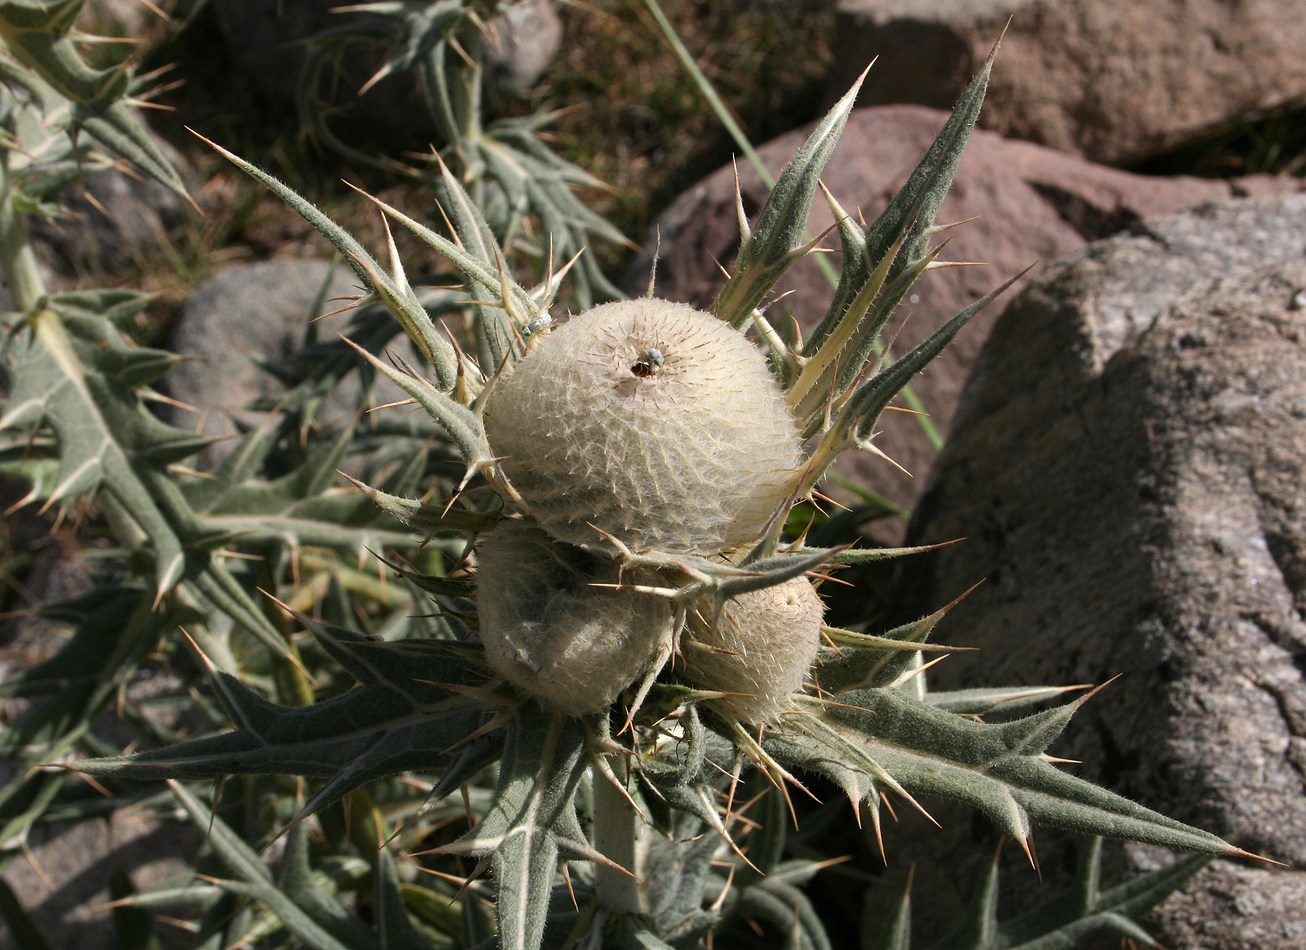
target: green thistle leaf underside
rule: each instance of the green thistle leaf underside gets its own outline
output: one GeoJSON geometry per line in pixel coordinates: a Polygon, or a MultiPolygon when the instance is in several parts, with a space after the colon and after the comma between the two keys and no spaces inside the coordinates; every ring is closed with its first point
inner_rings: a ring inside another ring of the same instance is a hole
{"type": "Polygon", "coordinates": [[[998,920],[998,864],[994,861],[979,890],[969,918],[961,930],[937,946],[935,950],[1073,950],[1096,938],[1116,936],[1143,945],[1155,945],[1151,937],[1134,920],[1176,892],[1213,859],[1209,854],[1191,855],[1161,868],[1134,877],[1106,891],[1099,890],[1102,838],[1092,837],[1081,859],[1079,871],[1072,887],[1044,905],[1004,923],[998,920]]]}
{"type": "Polygon", "coordinates": [[[316,811],[369,781],[408,770],[447,769],[459,776],[496,756],[500,741],[495,734],[473,738],[488,718],[484,707],[451,691],[450,687],[481,687],[488,677],[475,662],[460,656],[453,644],[439,641],[378,642],[336,627],[312,624],[316,638],[360,685],[337,697],[306,707],[285,707],[265,700],[233,677],[218,673],[218,691],[236,727],[233,731],[127,757],[93,760],[78,764],[79,769],[95,775],[150,780],[165,778],[218,778],[233,774],[293,774],[326,779],[304,808],[305,813],[316,811]]]}
{"type": "Polygon", "coordinates": [[[1169,818],[1056,768],[1042,753],[1065,727],[1079,702],[1003,724],[975,723],[921,702],[896,689],[868,689],[838,694],[806,736],[770,736],[763,745],[782,763],[828,775],[852,797],[878,810],[878,792],[889,787],[867,765],[871,763],[910,793],[932,795],[958,800],[976,807],[1018,841],[1027,843],[1035,823],[1086,834],[1129,839],[1186,850],[1229,856],[1243,853],[1219,837],[1169,818]]]}
{"type": "Polygon", "coordinates": [[[446,851],[472,854],[490,862],[498,887],[496,912],[501,950],[532,950],[541,944],[559,857],[591,859],[597,857],[579,824],[575,810],[575,790],[588,764],[585,752],[586,736],[580,720],[542,713],[536,706],[523,707],[508,725],[498,781],[490,809],[480,823],[446,851]]]}

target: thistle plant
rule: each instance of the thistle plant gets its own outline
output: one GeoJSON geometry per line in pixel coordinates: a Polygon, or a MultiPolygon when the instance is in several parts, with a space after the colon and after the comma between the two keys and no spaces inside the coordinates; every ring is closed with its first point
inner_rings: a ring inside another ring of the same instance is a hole
{"type": "MultiPolygon", "coordinates": [[[[566,259],[599,242],[625,243],[622,233],[577,198],[576,188],[602,189],[602,183],[552,150],[539,136],[549,116],[486,118],[488,49],[495,41],[495,20],[509,14],[511,0],[448,0],[427,3],[375,0],[337,7],[339,12],[357,15],[310,38],[307,58],[297,86],[296,101],[306,129],[322,144],[353,161],[380,167],[433,190],[440,202],[448,201],[439,167],[449,166],[473,199],[496,238],[514,256],[540,261],[552,255],[566,259]],[[321,95],[325,77],[347,72],[350,66],[371,56],[380,60],[375,72],[363,83],[364,90],[389,77],[408,79],[417,89],[434,137],[430,154],[413,161],[377,156],[350,144],[332,129],[329,105],[321,95]]],[[[567,290],[581,307],[621,295],[589,252],[578,258],[567,290]]]]}
{"type": "MultiPolygon", "coordinates": [[[[1015,277],[955,315],[919,346],[890,362],[877,340],[912,283],[939,264],[936,217],[984,97],[987,63],[898,195],[871,225],[859,223],[826,193],[844,266],[830,304],[805,340],[767,320],[766,305],[779,277],[830,238],[806,235],[808,212],[858,91],[854,87],[814,129],[751,223],[740,208],[741,248],[732,273],[707,312],[648,295],[565,315],[555,300],[573,268],[549,262],[528,287],[477,198],[448,165],[438,166],[445,233],[373,198],[384,220],[435,249],[460,275],[460,288],[420,292],[389,240],[387,263],[289,187],[229,151],[225,157],[285,200],[334,245],[365,291],[342,341],[306,340],[304,370],[277,368],[287,390],[212,472],[186,466],[205,441],[150,414],[151,387],[177,357],[131,345],[118,327],[142,299],[120,290],[51,295],[34,260],[27,225],[37,195],[56,194],[88,127],[105,129],[78,159],[112,153],[151,168],[126,90],[79,95],[80,60],[66,20],[76,1],[55,6],[2,2],[5,151],[0,246],[15,305],[7,326],[0,466],[27,479],[30,500],[51,508],[93,498],[121,555],[109,579],[58,612],[75,630],[64,649],[3,687],[33,706],[0,741],[2,754],[33,767],[0,792],[6,860],[42,819],[92,817],[130,804],[197,825],[205,839],[195,878],[153,892],[120,894],[120,905],[190,921],[194,946],[473,947],[722,946],[745,924],[809,948],[832,945],[802,886],[826,863],[786,853],[786,825],[811,785],[838,789],[877,838],[890,801],[925,810],[918,796],[952,797],[981,810],[1031,856],[1034,824],[1191,850],[1200,856],[1102,892],[1095,844],[1069,900],[999,926],[991,876],[957,946],[1065,945],[1105,931],[1141,937],[1130,918],[1179,886],[1209,856],[1246,852],[1061,771],[1046,751],[1085,699],[1030,713],[1067,692],[1055,687],[1005,687],[956,693],[929,690],[923,654],[949,651],[929,639],[948,608],[887,632],[841,629],[826,623],[821,586],[839,569],[915,552],[811,546],[788,525],[843,452],[873,450],[876,421],[903,386],[1015,277]],[[333,431],[316,414],[323,394],[347,372],[397,384],[413,408],[369,412],[333,431]],[[186,717],[161,724],[128,688],[147,661],[175,677],[167,707],[186,717]],[[90,720],[117,701],[145,741],[129,755],[93,737],[90,720]],[[423,361],[412,366],[385,350],[401,327],[423,361]],[[94,794],[70,781],[93,776],[94,794]]],[[[896,921],[884,921],[884,945],[909,945],[907,899],[896,921]]]]}

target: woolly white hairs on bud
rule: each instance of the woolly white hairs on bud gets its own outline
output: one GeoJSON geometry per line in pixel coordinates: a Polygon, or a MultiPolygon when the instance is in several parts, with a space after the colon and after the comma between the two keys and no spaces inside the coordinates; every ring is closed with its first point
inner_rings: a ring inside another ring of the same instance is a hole
{"type": "Polygon", "coordinates": [[[523,522],[503,521],[479,542],[477,602],[481,637],[487,660],[497,673],[546,704],[578,717],[610,706],[620,692],[645,673],[660,648],[671,637],[672,611],[666,599],[634,591],[592,585],[616,582],[616,566],[571,546],[556,542],[537,527],[523,522]]]}
{"type": "Polygon", "coordinates": [[[552,330],[496,386],[486,405],[485,426],[490,445],[532,516],[556,539],[588,547],[605,547],[601,529],[635,550],[710,555],[755,541],[786,497],[801,456],[799,432],[761,351],[737,331],[711,315],[681,304],[647,298],[600,305],[552,330]]]}
{"type": "Polygon", "coordinates": [[[810,583],[801,576],[774,586],[746,593],[727,602],[714,626],[707,626],[711,618],[694,617],[689,626],[690,635],[681,642],[685,678],[701,688],[733,694],[722,699],[743,723],[774,723],[790,705],[790,694],[800,691],[820,649],[824,606],[810,583]]]}

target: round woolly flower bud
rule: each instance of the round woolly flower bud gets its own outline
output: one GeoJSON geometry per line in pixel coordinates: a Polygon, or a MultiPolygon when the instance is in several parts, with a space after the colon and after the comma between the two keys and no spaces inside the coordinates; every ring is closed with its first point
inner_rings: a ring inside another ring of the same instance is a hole
{"type": "Polygon", "coordinates": [[[617,582],[616,567],[575,547],[556,542],[535,525],[504,520],[478,542],[477,604],[481,638],[487,660],[496,672],[547,705],[579,717],[608,707],[622,690],[646,672],[659,647],[671,637],[672,611],[665,599],[635,591],[592,585],[617,582]]]}
{"type": "Polygon", "coordinates": [[[497,384],[486,404],[484,423],[490,447],[533,518],[558,540],[589,547],[607,547],[595,526],[637,551],[710,554],[754,542],[786,497],[801,456],[799,431],[761,351],[728,324],[686,305],[650,298],[601,305],[573,318],[548,334],[497,384]]]}
{"type": "Polygon", "coordinates": [[[810,583],[801,576],[771,587],[745,593],[726,602],[714,626],[709,626],[710,618],[699,614],[691,617],[688,635],[682,642],[685,678],[699,688],[731,694],[722,699],[744,723],[772,723],[790,706],[789,695],[799,691],[820,649],[824,606],[810,583]]]}

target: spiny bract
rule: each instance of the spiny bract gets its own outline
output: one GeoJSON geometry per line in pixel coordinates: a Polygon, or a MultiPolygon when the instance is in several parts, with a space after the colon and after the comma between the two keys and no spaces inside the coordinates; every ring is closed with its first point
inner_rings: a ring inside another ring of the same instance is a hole
{"type": "Polygon", "coordinates": [[[524,500],[528,514],[556,539],[581,546],[607,548],[603,534],[612,536],[632,550],[711,555],[756,541],[788,498],[801,455],[799,431],[761,351],[739,332],[711,315],[682,304],[647,298],[601,305],[569,320],[543,338],[496,386],[487,401],[484,420],[487,439],[508,480],[524,500]]]}

